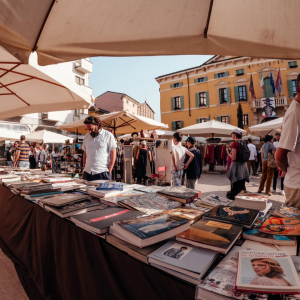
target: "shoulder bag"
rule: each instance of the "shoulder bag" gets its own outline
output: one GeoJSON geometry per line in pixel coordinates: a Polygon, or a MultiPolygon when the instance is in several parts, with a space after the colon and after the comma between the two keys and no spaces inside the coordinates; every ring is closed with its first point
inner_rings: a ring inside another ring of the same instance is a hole
{"type": "Polygon", "coordinates": [[[268,167],[272,168],[276,168],[278,167],[273,154],[272,151],[273,145],[272,145],[268,154],[268,167]]]}

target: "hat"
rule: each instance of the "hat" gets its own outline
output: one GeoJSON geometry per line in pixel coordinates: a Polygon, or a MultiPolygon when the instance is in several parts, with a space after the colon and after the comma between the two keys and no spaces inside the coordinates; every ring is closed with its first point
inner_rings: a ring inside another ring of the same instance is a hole
{"type": "Polygon", "coordinates": [[[242,135],[242,131],[237,128],[235,128],[231,133],[231,134],[234,133],[241,135],[242,135]]]}
{"type": "Polygon", "coordinates": [[[192,143],[190,144],[195,144],[196,143],[196,139],[193,137],[188,137],[186,141],[192,143]]]}

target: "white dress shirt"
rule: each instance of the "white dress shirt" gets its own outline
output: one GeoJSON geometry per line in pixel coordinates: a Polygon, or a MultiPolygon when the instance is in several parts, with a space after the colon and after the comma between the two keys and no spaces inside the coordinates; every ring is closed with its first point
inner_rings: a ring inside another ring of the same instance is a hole
{"type": "Polygon", "coordinates": [[[249,150],[250,150],[250,155],[249,160],[252,161],[250,160],[255,160],[255,158],[257,155],[257,151],[256,146],[252,144],[249,144],[247,145],[249,150]]]}

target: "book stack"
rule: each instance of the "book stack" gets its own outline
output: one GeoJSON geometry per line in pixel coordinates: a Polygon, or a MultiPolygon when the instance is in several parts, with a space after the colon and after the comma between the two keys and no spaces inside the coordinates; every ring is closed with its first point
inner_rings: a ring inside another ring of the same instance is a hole
{"type": "Polygon", "coordinates": [[[181,203],[186,204],[191,202],[198,198],[201,194],[201,193],[202,192],[191,189],[179,187],[170,187],[157,191],[157,193],[161,194],[172,200],[177,201],[181,203]]]}
{"type": "Polygon", "coordinates": [[[124,190],[126,191],[119,192],[118,194],[111,197],[104,198],[100,198],[100,201],[104,204],[108,205],[109,206],[117,206],[119,205],[118,202],[123,200],[127,199],[132,196],[140,196],[144,194],[143,192],[138,191],[134,190],[128,191],[124,190]]]}
{"type": "Polygon", "coordinates": [[[61,177],[57,176],[59,177],[54,177],[44,178],[43,181],[47,183],[49,182],[53,183],[57,183],[64,182],[72,181],[70,177],[61,177]]]}
{"type": "Polygon", "coordinates": [[[20,195],[25,197],[26,198],[40,197],[42,196],[53,195],[62,193],[61,189],[59,188],[54,188],[51,183],[34,183],[36,184],[27,185],[29,184],[24,185],[20,185],[16,188],[13,184],[12,187],[13,187],[18,191],[20,195]]]}
{"type": "Polygon", "coordinates": [[[66,194],[62,194],[53,196],[49,196],[37,198],[35,199],[38,201],[39,205],[43,206],[46,205],[54,207],[61,207],[67,205],[73,204],[84,200],[89,200],[90,197],[87,195],[83,194],[69,193],[64,193],[66,194]]]}

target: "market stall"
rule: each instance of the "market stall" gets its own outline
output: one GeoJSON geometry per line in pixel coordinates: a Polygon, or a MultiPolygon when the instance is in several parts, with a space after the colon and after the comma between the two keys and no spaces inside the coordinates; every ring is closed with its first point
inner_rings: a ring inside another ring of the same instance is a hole
{"type": "Polygon", "coordinates": [[[274,136],[276,133],[277,132],[281,132],[283,117],[270,121],[266,122],[253,126],[249,127],[250,132],[252,132],[260,136],[261,137],[265,137],[265,135],[269,134],[274,136]]]}

